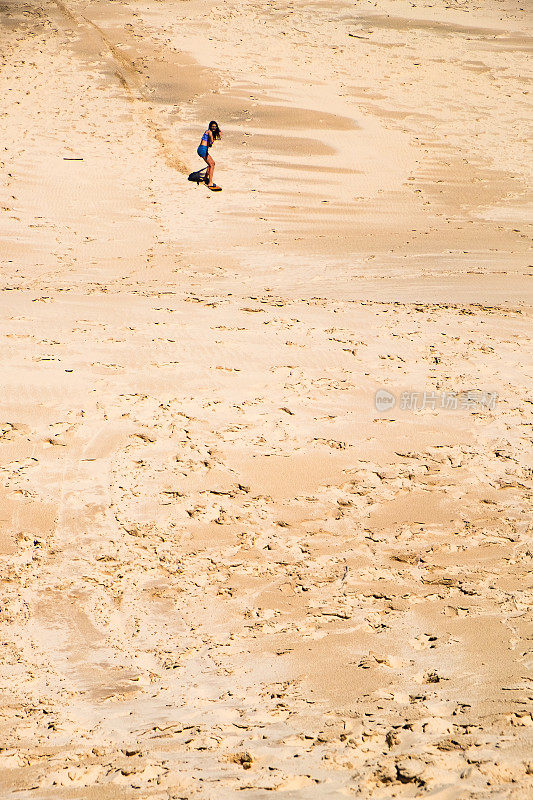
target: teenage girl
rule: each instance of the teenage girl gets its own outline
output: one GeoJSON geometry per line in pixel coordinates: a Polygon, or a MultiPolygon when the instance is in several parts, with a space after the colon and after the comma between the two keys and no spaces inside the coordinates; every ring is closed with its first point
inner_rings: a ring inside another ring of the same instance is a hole
{"type": "Polygon", "coordinates": [[[221,138],[221,132],[216,121],[211,121],[207,129],[202,136],[201,142],[197,150],[198,155],[206,161],[207,165],[206,182],[209,189],[219,189],[213,182],[213,178],[215,163],[212,157],[208,152],[209,148],[213,145],[214,141],[221,138]]]}

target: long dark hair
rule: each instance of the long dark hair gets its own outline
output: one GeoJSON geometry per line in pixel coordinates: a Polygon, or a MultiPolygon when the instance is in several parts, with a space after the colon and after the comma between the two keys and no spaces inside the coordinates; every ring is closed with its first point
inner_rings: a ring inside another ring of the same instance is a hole
{"type": "Polygon", "coordinates": [[[216,140],[221,138],[221,132],[217,122],[213,120],[209,123],[208,129],[211,130],[212,136],[213,134],[213,139],[216,140]],[[212,131],[211,128],[214,124],[216,127],[215,131],[212,131]]]}

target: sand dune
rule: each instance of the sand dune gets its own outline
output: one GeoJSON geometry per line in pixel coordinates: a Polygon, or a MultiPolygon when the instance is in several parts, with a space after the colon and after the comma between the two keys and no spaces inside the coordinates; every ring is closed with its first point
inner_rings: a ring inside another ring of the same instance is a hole
{"type": "Polygon", "coordinates": [[[1,694],[0,795],[38,800],[297,798],[526,798],[533,785],[531,689],[531,416],[530,191],[527,65],[532,33],[524,5],[514,2],[240,2],[200,3],[195,0],[3,0],[2,23],[2,397],[0,421],[1,694]],[[224,130],[214,149],[218,195],[186,180],[202,164],[195,151],[201,134],[212,117],[224,130]]]}

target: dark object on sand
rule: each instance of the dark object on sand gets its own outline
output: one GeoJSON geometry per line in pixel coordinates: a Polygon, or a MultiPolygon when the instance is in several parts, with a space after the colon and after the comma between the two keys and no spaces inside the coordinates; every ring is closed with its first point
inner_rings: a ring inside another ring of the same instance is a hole
{"type": "Polygon", "coordinates": [[[207,178],[206,174],[207,168],[205,168],[200,170],[190,173],[187,179],[192,182],[196,182],[198,186],[201,183],[207,183],[207,178]]]}

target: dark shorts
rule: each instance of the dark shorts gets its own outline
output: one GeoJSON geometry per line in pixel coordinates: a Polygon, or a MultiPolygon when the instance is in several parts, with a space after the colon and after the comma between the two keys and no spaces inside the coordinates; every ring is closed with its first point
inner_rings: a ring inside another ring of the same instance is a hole
{"type": "Polygon", "coordinates": [[[197,152],[199,156],[205,159],[206,158],[208,154],[208,150],[207,146],[203,145],[201,145],[197,148],[197,152]]]}

